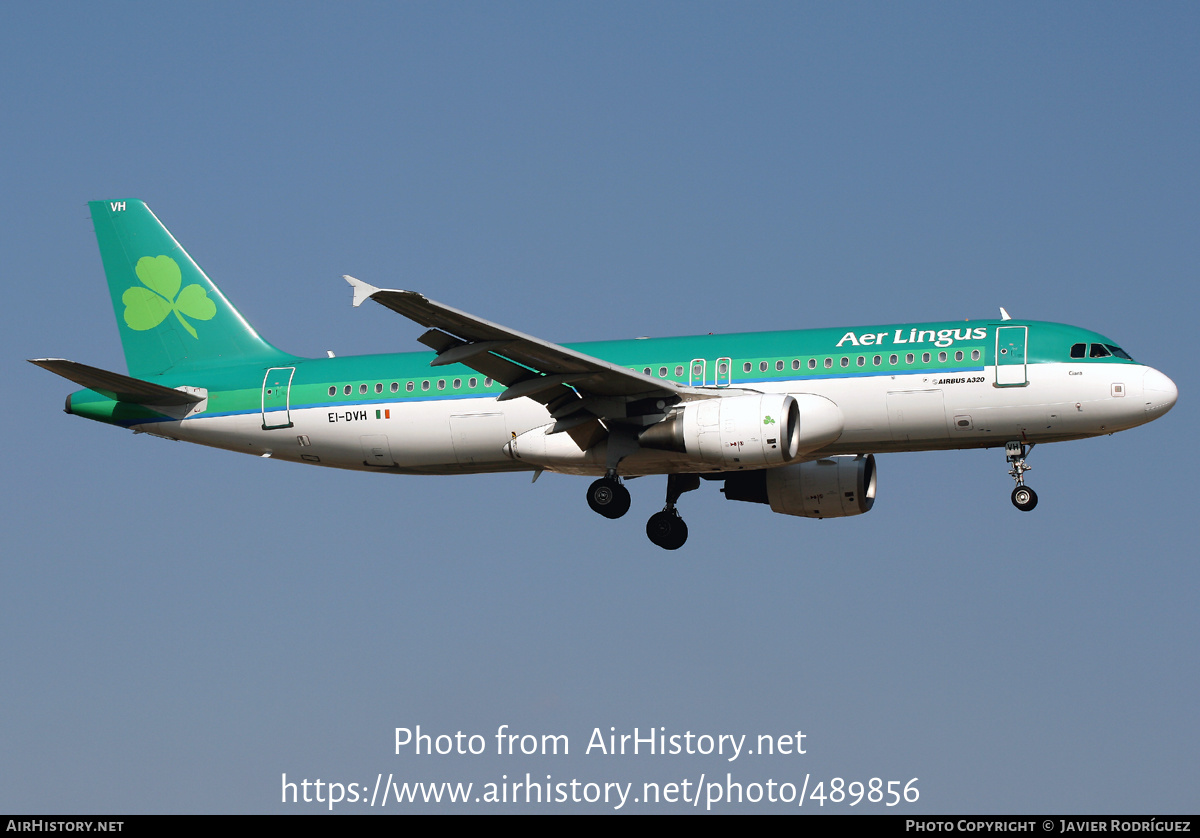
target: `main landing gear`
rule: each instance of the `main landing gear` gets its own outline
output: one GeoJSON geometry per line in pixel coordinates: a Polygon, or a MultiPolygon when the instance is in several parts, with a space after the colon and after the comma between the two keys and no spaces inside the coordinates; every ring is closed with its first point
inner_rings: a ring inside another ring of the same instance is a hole
{"type": "MultiPolygon", "coordinates": [[[[687,541],[688,528],[676,509],[675,504],[683,493],[699,488],[700,478],[695,474],[670,474],[668,478],[666,504],[661,511],[651,516],[646,525],[647,536],[656,545],[668,550],[678,549],[687,541]]],[[[588,505],[596,512],[610,519],[620,518],[629,510],[631,501],[629,493],[613,469],[606,476],[593,482],[587,492],[588,505]]]]}
{"type": "Polygon", "coordinates": [[[1007,461],[1010,465],[1009,475],[1014,478],[1016,485],[1011,496],[1012,502],[1016,508],[1024,512],[1032,511],[1038,503],[1038,496],[1033,489],[1024,485],[1024,473],[1032,468],[1026,464],[1026,456],[1032,451],[1033,445],[1026,446],[1019,441],[1009,441],[1005,447],[1007,461]]]}
{"type": "Polygon", "coordinates": [[[661,511],[651,516],[646,525],[647,535],[652,543],[664,549],[673,550],[680,548],[686,542],[688,535],[687,525],[679,515],[675,505],[682,493],[698,488],[700,484],[700,476],[693,474],[669,474],[668,479],[666,504],[661,511]]]}
{"type": "Polygon", "coordinates": [[[631,503],[630,492],[622,485],[614,469],[610,471],[606,476],[595,481],[590,486],[587,493],[588,503],[592,510],[609,519],[616,519],[621,517],[629,510],[631,503]]]}

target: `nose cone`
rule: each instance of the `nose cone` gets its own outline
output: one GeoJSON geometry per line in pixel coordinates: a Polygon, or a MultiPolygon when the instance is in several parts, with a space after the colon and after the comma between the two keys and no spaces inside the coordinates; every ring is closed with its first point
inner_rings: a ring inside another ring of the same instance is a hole
{"type": "Polygon", "coordinates": [[[1144,374],[1143,383],[1145,410],[1148,418],[1156,418],[1164,414],[1172,408],[1176,402],[1178,394],[1177,388],[1173,381],[1162,373],[1149,367],[1144,374]]]}

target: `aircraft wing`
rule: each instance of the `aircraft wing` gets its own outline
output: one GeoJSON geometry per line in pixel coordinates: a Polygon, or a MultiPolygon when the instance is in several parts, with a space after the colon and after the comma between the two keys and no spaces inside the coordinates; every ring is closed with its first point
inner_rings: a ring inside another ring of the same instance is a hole
{"type": "Polygon", "coordinates": [[[553,433],[595,418],[646,424],[663,419],[663,408],[676,403],[686,395],[703,398],[715,395],[637,372],[588,355],[484,320],[410,291],[381,289],[350,276],[343,276],[354,290],[354,306],[371,299],[429,329],[418,340],[438,353],[431,366],[461,363],[507,386],[497,400],[527,397],[546,405],[557,421],[553,433]],[[631,402],[651,401],[654,406],[643,415],[631,402]]]}

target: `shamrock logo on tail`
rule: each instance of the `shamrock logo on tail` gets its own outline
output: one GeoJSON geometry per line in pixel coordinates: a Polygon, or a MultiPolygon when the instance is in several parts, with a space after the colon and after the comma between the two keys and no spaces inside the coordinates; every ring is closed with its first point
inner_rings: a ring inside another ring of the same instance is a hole
{"type": "Polygon", "coordinates": [[[139,279],[146,287],[131,287],[124,292],[122,300],[125,305],[124,320],[131,329],[142,331],[156,328],[172,311],[191,336],[198,339],[197,332],[184,316],[200,320],[211,320],[216,314],[216,305],[199,284],[191,284],[179,291],[182,281],[179,265],[168,256],[161,255],[156,257],[142,257],[137,263],[135,270],[139,279]]]}

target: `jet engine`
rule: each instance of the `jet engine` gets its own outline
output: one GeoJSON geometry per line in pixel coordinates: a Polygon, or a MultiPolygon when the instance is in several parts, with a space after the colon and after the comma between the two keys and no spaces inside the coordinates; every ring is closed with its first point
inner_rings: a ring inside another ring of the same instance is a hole
{"type": "Polygon", "coordinates": [[[642,447],[683,453],[698,461],[731,469],[779,466],[790,462],[800,454],[811,451],[836,440],[842,433],[842,414],[834,402],[817,395],[757,394],[708,399],[687,403],[666,419],[647,428],[638,439],[642,447]]]}
{"type": "Polygon", "coordinates": [[[874,455],[836,456],[774,468],[731,474],[725,481],[724,493],[727,499],[769,504],[773,512],[812,518],[845,517],[865,513],[873,507],[876,490],[876,473],[874,455]]]}

